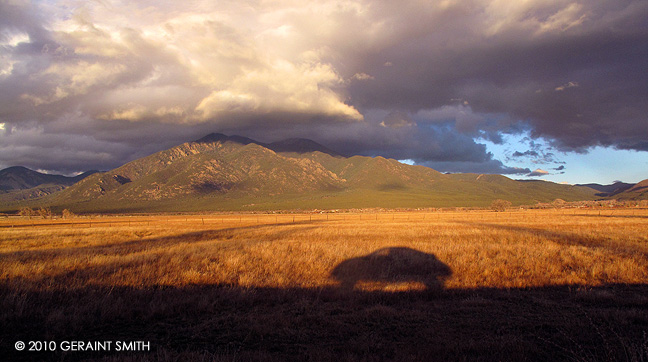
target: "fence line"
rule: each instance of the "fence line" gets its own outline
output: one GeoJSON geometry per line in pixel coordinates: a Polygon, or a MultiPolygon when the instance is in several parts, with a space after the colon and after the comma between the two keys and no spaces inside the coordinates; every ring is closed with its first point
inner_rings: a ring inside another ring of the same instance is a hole
{"type": "Polygon", "coordinates": [[[0,221],[0,228],[69,227],[73,228],[122,227],[169,227],[196,224],[204,226],[211,226],[215,224],[227,225],[244,224],[254,225],[291,224],[309,222],[361,222],[365,223],[378,222],[430,222],[428,223],[455,221],[465,219],[502,222],[520,220],[536,220],[558,214],[562,217],[631,217],[648,218],[648,209],[537,209],[535,210],[510,210],[503,212],[495,212],[488,210],[474,210],[433,212],[401,211],[367,213],[357,212],[340,213],[260,214],[243,214],[180,216],[106,216],[90,218],[51,219],[47,220],[38,219],[6,218],[0,221]]]}

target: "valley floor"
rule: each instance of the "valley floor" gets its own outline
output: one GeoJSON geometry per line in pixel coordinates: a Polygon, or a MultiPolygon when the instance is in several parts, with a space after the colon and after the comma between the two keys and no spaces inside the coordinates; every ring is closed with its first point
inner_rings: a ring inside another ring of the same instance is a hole
{"type": "Polygon", "coordinates": [[[56,220],[0,218],[0,353],[10,360],[194,360],[203,361],[260,360],[470,360],[497,361],[546,360],[612,360],[643,361],[648,360],[648,209],[554,210],[434,212],[385,212],[306,214],[234,214],[80,217],[56,220]],[[66,341],[112,341],[112,351],[62,351],[66,341]],[[43,343],[32,345],[41,351],[15,350],[17,341],[54,341],[55,351],[43,351],[43,343]],[[143,351],[115,351],[117,341],[144,341],[151,347],[143,351]]]}

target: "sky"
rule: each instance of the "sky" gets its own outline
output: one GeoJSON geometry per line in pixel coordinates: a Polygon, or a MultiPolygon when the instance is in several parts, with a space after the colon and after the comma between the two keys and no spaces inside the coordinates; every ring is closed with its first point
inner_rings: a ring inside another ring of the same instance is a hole
{"type": "Polygon", "coordinates": [[[213,132],[242,135],[265,142],[297,137],[310,138],[342,153],[394,158],[448,172],[500,173],[515,179],[538,179],[571,183],[637,182],[648,177],[648,0],[598,0],[576,1],[548,0],[458,0],[420,1],[357,0],[285,1],[253,0],[220,1],[0,0],[0,168],[18,165],[54,173],[70,174],[91,169],[108,170],[124,163],[213,132]]]}

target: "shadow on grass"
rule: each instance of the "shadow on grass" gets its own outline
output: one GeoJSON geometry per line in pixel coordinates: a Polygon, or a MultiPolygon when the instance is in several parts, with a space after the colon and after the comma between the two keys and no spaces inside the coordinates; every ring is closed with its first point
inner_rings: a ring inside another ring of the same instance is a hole
{"type": "MultiPolygon", "coordinates": [[[[151,251],[173,245],[202,242],[212,240],[216,242],[225,243],[231,241],[237,233],[252,231],[261,232],[266,229],[273,231],[262,240],[252,241],[245,241],[245,245],[251,245],[255,243],[267,243],[282,239],[293,233],[315,228],[315,224],[323,222],[316,220],[314,221],[299,221],[289,224],[297,227],[279,231],[271,230],[280,224],[266,224],[196,231],[159,237],[146,237],[150,235],[134,233],[135,238],[127,241],[96,245],[55,248],[42,248],[31,250],[24,250],[4,253],[0,253],[0,258],[7,260],[16,259],[24,262],[37,260],[45,258],[54,258],[60,256],[67,256],[71,253],[81,255],[124,255],[141,252],[145,250],[151,251]]],[[[242,242],[230,243],[226,246],[242,245],[242,242]]]]}
{"type": "MultiPolygon", "coordinates": [[[[443,280],[453,271],[433,255],[402,247],[378,249],[367,256],[345,260],[330,272],[341,285],[316,288],[276,288],[215,284],[190,285],[181,287],[159,285],[137,288],[86,284],[82,287],[31,290],[27,288],[13,289],[9,280],[0,281],[0,352],[5,360],[165,360],[233,361],[336,360],[471,360],[494,361],[557,360],[639,360],[648,358],[648,285],[559,286],[513,289],[484,288],[468,289],[442,289],[443,280]],[[137,352],[91,351],[18,352],[14,347],[15,341],[114,341],[143,341],[150,342],[150,350],[137,352]],[[420,280],[429,287],[424,291],[364,291],[354,288],[361,281],[395,282],[420,280]]],[[[98,270],[85,270],[91,276],[98,270]]]]}
{"type": "Polygon", "coordinates": [[[647,285],[612,285],[594,288],[563,286],[523,289],[475,289],[447,290],[434,296],[420,292],[363,292],[343,293],[337,288],[306,289],[246,288],[224,285],[194,285],[181,288],[158,286],[145,289],[93,286],[62,291],[37,291],[16,293],[1,287],[2,324],[1,345],[4,360],[76,360],[105,357],[114,360],[186,360],[190,359],[215,360],[471,360],[498,361],[541,360],[630,360],[648,357],[645,335],[648,325],[646,313],[648,289],[647,285]],[[13,348],[15,341],[149,341],[151,351],[133,352],[18,352],[13,348]]]}
{"type": "Polygon", "coordinates": [[[340,284],[340,288],[346,291],[354,290],[359,282],[370,282],[386,284],[405,283],[422,283],[427,290],[441,290],[445,279],[452,274],[451,269],[433,255],[405,247],[391,247],[380,249],[368,255],[343,261],[334,268],[331,274],[340,284]]]}
{"type": "Polygon", "coordinates": [[[572,233],[565,232],[561,232],[539,228],[517,226],[489,223],[484,223],[457,221],[457,223],[470,226],[509,231],[513,233],[517,233],[530,235],[539,236],[560,244],[582,246],[592,248],[602,248],[614,254],[629,256],[639,255],[648,259],[648,252],[644,249],[638,246],[634,246],[624,242],[623,240],[616,240],[609,238],[605,238],[589,236],[584,236],[572,233]]]}
{"type": "Polygon", "coordinates": [[[610,218],[639,219],[648,219],[648,216],[644,215],[626,215],[620,214],[622,215],[611,214],[605,215],[607,214],[598,214],[600,215],[592,214],[578,214],[574,215],[566,214],[568,216],[577,217],[581,217],[602,218],[610,218]]]}

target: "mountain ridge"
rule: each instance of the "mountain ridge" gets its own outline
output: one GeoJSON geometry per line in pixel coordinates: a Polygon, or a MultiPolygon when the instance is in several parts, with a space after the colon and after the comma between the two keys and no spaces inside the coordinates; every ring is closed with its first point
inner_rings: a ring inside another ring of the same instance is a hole
{"type": "Polygon", "coordinates": [[[645,179],[618,193],[614,194],[614,197],[620,200],[644,200],[648,199],[648,179],[645,179]]]}
{"type": "Polygon", "coordinates": [[[613,196],[617,194],[621,193],[633,187],[635,184],[626,183],[618,181],[611,184],[605,185],[595,183],[581,184],[577,184],[577,186],[582,186],[591,188],[601,192],[596,196],[606,197],[613,196]]]}
{"type": "Polygon", "coordinates": [[[35,200],[7,205],[4,209],[27,204],[36,206],[45,205],[55,208],[68,208],[76,212],[135,212],[237,210],[316,209],[364,208],[368,207],[403,208],[469,206],[486,207],[495,199],[506,199],[516,204],[534,204],[541,201],[546,202],[559,198],[571,201],[595,198],[595,190],[585,187],[562,185],[549,182],[519,182],[500,175],[468,174],[444,174],[427,167],[407,165],[393,159],[359,156],[345,157],[311,140],[293,139],[265,144],[246,137],[213,133],[197,140],[188,142],[127,163],[110,171],[94,174],[65,189],[35,200]]]}
{"type": "Polygon", "coordinates": [[[0,203],[5,204],[9,204],[13,202],[21,202],[27,200],[35,199],[59,192],[68,187],[99,171],[88,171],[73,177],[53,174],[47,174],[32,170],[23,166],[13,166],[0,170],[0,203]]]}
{"type": "MultiPolygon", "coordinates": [[[[564,185],[546,181],[517,181],[497,174],[445,174],[424,166],[408,165],[385,157],[344,156],[314,141],[306,139],[291,139],[264,144],[243,136],[212,133],[202,138],[175,146],[127,163],[112,170],[91,174],[71,186],[39,193],[22,192],[23,199],[4,205],[3,210],[14,210],[23,205],[38,207],[44,205],[56,208],[68,208],[76,212],[125,212],[270,210],[289,209],[333,209],[379,207],[388,208],[467,207],[487,207],[494,199],[506,199],[517,205],[550,202],[556,199],[570,201],[595,200],[602,190],[578,185],[564,185]],[[38,199],[29,200],[34,194],[38,199]]],[[[618,194],[633,190],[627,197],[631,198],[648,191],[642,186],[636,189],[629,188],[618,194]]]]}
{"type": "Polygon", "coordinates": [[[293,138],[267,143],[260,142],[243,136],[234,135],[230,136],[220,133],[211,133],[193,142],[200,143],[224,142],[228,141],[247,145],[253,143],[277,152],[285,152],[306,153],[318,151],[336,157],[347,157],[325,146],[310,139],[302,138],[293,138]]]}
{"type": "Polygon", "coordinates": [[[35,171],[23,166],[13,166],[0,170],[0,190],[5,192],[30,189],[38,186],[51,184],[55,185],[70,186],[90,175],[100,171],[91,170],[78,175],[70,177],[56,174],[48,174],[35,171]]]}

